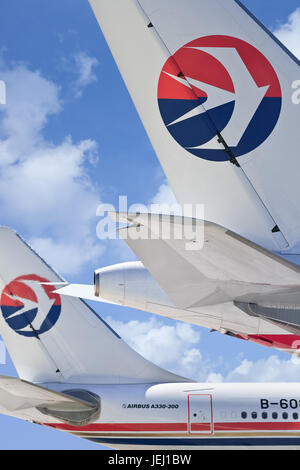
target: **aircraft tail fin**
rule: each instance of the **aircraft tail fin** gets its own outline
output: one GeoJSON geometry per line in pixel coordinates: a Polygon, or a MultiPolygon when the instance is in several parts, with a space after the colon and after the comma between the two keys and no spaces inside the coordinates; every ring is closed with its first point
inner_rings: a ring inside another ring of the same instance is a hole
{"type": "Polygon", "coordinates": [[[228,228],[270,250],[286,250],[300,243],[300,214],[298,173],[299,169],[298,131],[300,115],[300,105],[295,98],[295,87],[300,77],[299,62],[238,0],[98,0],[89,0],[92,7],[179,204],[205,204],[205,218],[228,228]]]}
{"type": "Polygon", "coordinates": [[[132,349],[82,300],[63,296],[55,293],[56,285],[61,285],[62,280],[24,241],[17,233],[10,229],[2,227],[0,231],[0,332],[20,377],[25,380],[37,383],[55,382],[72,383],[115,383],[135,383],[178,382],[187,380],[162,369],[145,359],[132,349]]]}

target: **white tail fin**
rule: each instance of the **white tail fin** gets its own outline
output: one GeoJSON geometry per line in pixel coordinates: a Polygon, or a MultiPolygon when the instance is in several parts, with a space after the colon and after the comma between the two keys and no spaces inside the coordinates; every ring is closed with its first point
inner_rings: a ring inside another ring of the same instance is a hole
{"type": "Polygon", "coordinates": [[[4,340],[16,368],[21,378],[32,382],[105,383],[130,383],[173,382],[185,380],[156,366],[133,351],[83,300],[61,296],[54,292],[56,283],[63,281],[13,230],[1,227],[0,234],[0,333],[4,340]]]}
{"type": "Polygon", "coordinates": [[[238,0],[89,0],[173,190],[180,203],[205,203],[205,218],[235,231],[271,250],[286,249],[300,242],[299,172],[300,168],[298,141],[300,106],[293,102],[293,82],[300,78],[299,63],[243,6],[238,0]]]}

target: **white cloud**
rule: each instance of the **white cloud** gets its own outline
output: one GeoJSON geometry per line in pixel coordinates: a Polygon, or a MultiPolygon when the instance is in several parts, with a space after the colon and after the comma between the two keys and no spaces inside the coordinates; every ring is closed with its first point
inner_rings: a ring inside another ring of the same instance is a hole
{"type": "Polygon", "coordinates": [[[281,24],[274,32],[274,33],[300,60],[300,8],[297,8],[289,17],[287,22],[285,24],[281,24]]]}
{"type": "Polygon", "coordinates": [[[89,203],[98,201],[93,194],[93,190],[88,180],[85,179],[84,163],[88,157],[89,152],[95,151],[95,143],[91,141],[83,141],[76,145],[68,138],[63,143],[55,147],[48,143],[44,142],[37,147],[25,158],[12,165],[5,166],[1,172],[0,199],[3,205],[2,211],[9,218],[9,212],[13,211],[13,218],[24,218],[24,213],[27,217],[24,221],[36,226],[50,226],[55,222],[62,222],[67,219],[74,222],[78,217],[82,217],[81,211],[90,213],[89,203]],[[72,205],[76,206],[76,210],[72,209],[72,205]],[[30,221],[25,220],[30,216],[30,221]]]}
{"type": "Polygon", "coordinates": [[[94,57],[90,56],[84,52],[80,52],[75,54],[74,58],[75,64],[75,71],[77,75],[77,79],[75,80],[74,84],[76,91],[77,96],[81,96],[84,88],[92,83],[97,80],[97,76],[94,72],[94,70],[99,64],[98,60],[94,57]]]}
{"type": "Polygon", "coordinates": [[[207,377],[206,382],[211,383],[218,383],[223,382],[223,377],[221,373],[216,373],[213,372],[209,373],[207,377]]]}
{"type": "Polygon", "coordinates": [[[0,127],[0,149],[1,155],[0,166],[14,163],[20,160],[28,158],[29,154],[42,141],[42,130],[51,115],[56,114],[61,110],[62,104],[59,98],[59,87],[54,83],[42,77],[39,71],[33,71],[22,65],[18,65],[10,69],[1,68],[1,79],[5,81],[7,92],[7,105],[2,108],[0,127]]]}
{"type": "Polygon", "coordinates": [[[160,366],[178,374],[202,382],[216,383],[225,382],[299,382],[300,368],[300,358],[287,356],[283,359],[278,357],[275,352],[272,356],[254,361],[248,359],[242,354],[234,358],[235,367],[227,363],[220,357],[211,357],[200,349],[201,345],[199,329],[185,323],[175,322],[170,326],[166,325],[157,318],[152,316],[148,321],[139,321],[135,320],[127,322],[116,321],[109,317],[105,319],[120,335],[126,342],[143,356],[160,366]]]}
{"type": "Polygon", "coordinates": [[[177,201],[173,192],[166,180],[165,182],[161,184],[155,196],[151,199],[151,204],[168,204],[169,206],[176,205],[177,201]]]}
{"type": "Polygon", "coordinates": [[[154,213],[161,213],[181,216],[190,217],[194,217],[200,219],[204,219],[204,209],[205,209],[203,204],[186,204],[180,205],[177,201],[175,196],[171,188],[166,180],[159,186],[156,194],[152,199],[148,207],[149,210],[154,213]]]}
{"type": "Polygon", "coordinates": [[[1,222],[16,228],[20,227],[31,240],[33,247],[41,251],[41,255],[58,270],[61,269],[63,273],[78,271],[86,263],[102,252],[99,242],[93,243],[90,232],[93,218],[99,201],[96,189],[87,175],[86,164],[92,164],[97,157],[97,146],[95,142],[87,139],[77,143],[72,142],[71,137],[67,137],[57,146],[44,138],[43,131],[50,117],[62,111],[62,103],[59,97],[60,87],[43,77],[38,71],[33,71],[23,65],[17,65],[11,69],[2,67],[1,74],[7,85],[7,104],[2,111],[0,130],[0,150],[1,154],[0,171],[0,200],[1,222]]]}
{"type": "Polygon", "coordinates": [[[235,368],[224,377],[223,376],[223,381],[230,382],[298,382],[300,373],[300,360],[292,357],[287,357],[287,359],[281,359],[275,354],[268,358],[263,358],[256,361],[250,361],[246,359],[242,360],[239,366],[235,368]]]}
{"type": "Polygon", "coordinates": [[[149,210],[154,213],[162,213],[176,215],[182,215],[183,211],[182,207],[178,203],[172,190],[166,180],[160,186],[157,192],[151,201],[149,206],[149,210]]]}
{"type": "Polygon", "coordinates": [[[148,360],[156,360],[170,362],[178,358],[178,346],[180,349],[183,338],[187,345],[194,344],[200,340],[199,333],[193,334],[193,329],[190,325],[182,323],[177,323],[173,326],[164,325],[160,320],[153,316],[147,321],[142,322],[135,320],[130,321],[127,323],[117,321],[109,317],[106,319],[114,329],[116,329],[123,339],[129,342],[137,350],[143,355],[147,356],[148,360]],[[166,348],[167,354],[163,354],[159,346],[166,348]]]}
{"type": "Polygon", "coordinates": [[[43,258],[52,266],[53,266],[58,273],[70,274],[79,273],[83,265],[90,262],[97,256],[98,258],[103,253],[104,249],[103,245],[95,246],[93,238],[88,235],[83,241],[82,239],[69,241],[70,240],[60,240],[56,241],[50,238],[33,238],[29,240],[30,244],[39,254],[43,258]]]}
{"type": "Polygon", "coordinates": [[[209,358],[204,358],[199,348],[200,335],[199,330],[186,323],[176,322],[172,325],[166,325],[156,317],[152,317],[147,321],[140,322],[136,320],[125,322],[117,321],[109,317],[105,319],[120,335],[129,345],[144,357],[160,366],[180,375],[201,381],[206,381],[209,374],[220,364],[220,357],[212,363],[209,358]]]}
{"type": "Polygon", "coordinates": [[[124,323],[120,321],[116,321],[111,318],[107,318],[108,323],[120,334],[120,336],[142,355],[150,360],[165,366],[180,360],[185,349],[197,343],[200,338],[199,333],[194,330],[190,325],[183,323],[177,323],[173,326],[169,326],[164,324],[155,317],[151,317],[150,321],[141,322],[134,320],[124,323]]]}

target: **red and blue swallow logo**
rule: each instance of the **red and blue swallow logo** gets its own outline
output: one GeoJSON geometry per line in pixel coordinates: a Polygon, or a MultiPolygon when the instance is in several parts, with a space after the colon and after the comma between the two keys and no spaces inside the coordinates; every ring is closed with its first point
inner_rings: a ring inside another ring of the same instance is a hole
{"type": "Polygon", "coordinates": [[[236,158],[245,155],[260,146],[272,134],[280,115],[282,104],[282,95],[280,83],[276,73],[268,59],[257,49],[245,41],[230,36],[209,36],[194,40],[181,48],[167,60],[160,75],[158,87],[158,100],[161,116],[170,134],[181,146],[195,156],[212,161],[225,161],[230,158],[216,138],[219,132],[236,158]]]}
{"type": "Polygon", "coordinates": [[[53,292],[55,286],[51,285],[47,285],[48,279],[33,274],[18,277],[8,284],[3,290],[1,295],[0,304],[1,311],[4,318],[9,327],[13,329],[18,334],[29,337],[39,336],[52,328],[59,318],[61,311],[61,299],[59,295],[53,292]]]}

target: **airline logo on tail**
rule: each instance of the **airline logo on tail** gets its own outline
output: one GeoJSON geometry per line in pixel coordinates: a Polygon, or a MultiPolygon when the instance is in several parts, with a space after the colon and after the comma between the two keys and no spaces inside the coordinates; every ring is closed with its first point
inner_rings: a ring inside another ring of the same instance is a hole
{"type": "Polygon", "coordinates": [[[213,161],[226,161],[228,156],[215,138],[219,132],[236,157],[246,154],[258,147],[270,136],[276,125],[280,115],[282,103],[282,96],[280,82],[271,64],[261,52],[245,41],[230,36],[209,36],[194,40],[181,48],[166,62],[161,73],[158,86],[158,101],[162,119],[173,138],[190,153],[198,157],[213,161]]]}
{"type": "Polygon", "coordinates": [[[1,296],[0,305],[2,314],[9,327],[19,334],[28,337],[33,337],[44,333],[52,328],[60,316],[61,310],[61,299],[59,295],[52,292],[56,287],[43,284],[49,282],[47,279],[32,274],[18,277],[14,280],[3,289],[1,296]]]}

